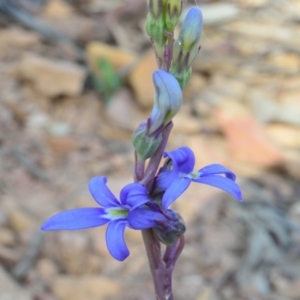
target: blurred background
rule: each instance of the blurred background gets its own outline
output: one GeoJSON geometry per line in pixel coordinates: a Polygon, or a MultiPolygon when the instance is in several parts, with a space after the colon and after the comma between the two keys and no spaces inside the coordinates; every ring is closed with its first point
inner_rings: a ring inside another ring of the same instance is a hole
{"type": "MultiPolygon", "coordinates": [[[[38,229],[44,220],[59,211],[77,207],[97,206],[87,189],[89,179],[96,175],[108,175],[108,185],[117,196],[124,185],[132,181],[133,149],[129,141],[132,132],[151,110],[153,98],[152,73],[156,67],[155,59],[143,27],[147,11],[145,0],[0,0],[0,300],[107,300],[111,299],[140,300],[154,299],[150,274],[140,232],[128,230],[125,235],[131,254],[124,263],[117,262],[107,253],[104,227],[84,231],[43,233],[38,229]]],[[[168,148],[173,149],[183,145],[191,147],[197,156],[197,169],[211,163],[222,163],[236,173],[244,195],[243,204],[212,187],[194,185],[173,205],[187,222],[186,245],[174,272],[174,292],[177,300],[300,300],[300,86],[300,0],[252,0],[198,1],[204,16],[205,24],[201,42],[201,50],[194,64],[192,80],[186,89],[183,107],[176,117],[168,148]]],[[[185,9],[196,2],[184,1],[185,9]]]]}

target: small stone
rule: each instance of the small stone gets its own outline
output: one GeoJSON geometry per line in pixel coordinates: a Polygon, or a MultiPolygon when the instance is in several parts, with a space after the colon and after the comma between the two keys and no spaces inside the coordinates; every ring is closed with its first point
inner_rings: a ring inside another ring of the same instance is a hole
{"type": "Polygon", "coordinates": [[[28,116],[26,119],[26,124],[29,128],[34,129],[39,129],[43,128],[43,129],[48,127],[50,122],[49,123],[50,119],[48,115],[40,111],[35,111],[28,115],[28,116]]]}
{"type": "Polygon", "coordinates": [[[294,149],[286,151],[285,149],[284,154],[285,164],[285,168],[290,175],[294,178],[298,180],[300,180],[300,163],[299,150],[297,149],[294,149]]]}
{"type": "Polygon", "coordinates": [[[200,7],[203,15],[204,23],[204,24],[208,25],[212,25],[218,23],[226,22],[230,21],[235,18],[239,15],[240,11],[236,5],[228,3],[211,3],[213,4],[209,4],[201,5],[200,7]]]}
{"type": "Polygon", "coordinates": [[[56,136],[65,136],[69,135],[72,131],[72,128],[70,124],[66,122],[54,122],[50,124],[49,125],[48,130],[51,135],[56,136]]]}
{"type": "Polygon", "coordinates": [[[19,286],[6,272],[0,265],[0,289],[1,293],[0,298],[2,300],[17,300],[15,299],[22,300],[33,300],[33,298],[29,293],[29,292],[19,286]]]}
{"type": "Polygon", "coordinates": [[[1,209],[0,207],[0,226],[6,225],[8,222],[8,217],[7,213],[6,211],[5,213],[3,208],[1,209]]]}
{"type": "Polygon", "coordinates": [[[255,119],[248,115],[243,115],[231,112],[223,108],[216,111],[216,117],[219,125],[226,138],[228,148],[233,159],[250,164],[252,164],[263,167],[268,167],[282,164],[283,160],[283,156],[281,152],[269,139],[264,133],[263,129],[255,119]]]}
{"type": "Polygon", "coordinates": [[[13,230],[17,232],[17,233],[21,233],[29,229],[30,229],[34,228],[35,224],[35,223],[31,216],[26,213],[22,208],[12,202],[5,202],[3,206],[6,208],[8,215],[9,220],[9,224],[13,230]]]}
{"type": "Polygon", "coordinates": [[[173,126],[174,133],[181,133],[189,135],[192,134],[199,133],[200,129],[200,122],[194,117],[189,113],[188,108],[189,107],[183,106],[178,113],[173,119],[174,127],[173,126]]]}
{"type": "Polygon", "coordinates": [[[99,271],[100,266],[91,251],[91,240],[90,236],[85,233],[81,231],[71,232],[63,231],[56,234],[57,242],[56,240],[57,250],[52,248],[51,253],[62,268],[69,273],[74,275],[91,273],[94,272],[99,271]],[[85,254],[89,253],[89,255],[85,254]]]}
{"type": "Polygon", "coordinates": [[[39,291],[41,292],[37,292],[35,295],[35,300],[58,300],[57,297],[55,297],[52,293],[43,291],[39,291]]]}
{"type": "Polygon", "coordinates": [[[290,214],[289,214],[293,222],[294,221],[298,223],[300,222],[300,202],[296,202],[291,206],[290,210],[290,214]]]}
{"type": "Polygon", "coordinates": [[[62,275],[56,277],[51,285],[51,288],[55,295],[61,300],[80,300],[87,299],[92,300],[107,299],[108,297],[113,298],[119,295],[120,296],[121,291],[120,287],[117,282],[116,278],[112,279],[97,275],[85,275],[80,277],[72,276],[66,276],[62,275]]]}
{"type": "MultiPolygon", "coordinates": [[[[264,91],[262,87],[258,89],[248,93],[247,98],[249,99],[253,109],[253,112],[259,121],[264,122],[281,122],[289,124],[294,125],[300,126],[300,106],[298,101],[300,94],[300,90],[296,89],[280,93],[280,97],[277,96],[278,92],[276,91],[271,94],[268,90],[264,91]]],[[[298,84],[300,84],[300,80],[298,80],[298,84]]]]}
{"type": "Polygon", "coordinates": [[[1,228],[0,226],[0,244],[4,245],[5,246],[13,246],[15,242],[15,237],[12,231],[6,228],[1,228]]]}
{"type": "Polygon", "coordinates": [[[251,22],[248,20],[240,20],[228,23],[223,25],[222,30],[234,34],[241,34],[247,39],[251,40],[256,39],[260,39],[267,40],[269,44],[271,43],[275,43],[283,45],[287,45],[292,47],[297,46],[298,41],[292,37],[299,35],[300,31],[299,27],[285,27],[280,24],[280,22],[272,22],[269,20],[261,19],[263,20],[252,20],[251,22]],[[265,30],[260,30],[263,28],[265,30]]]}
{"type": "Polygon", "coordinates": [[[243,6],[249,8],[260,8],[268,5],[270,1],[271,0],[243,0],[241,4],[243,6]]]}
{"type": "Polygon", "coordinates": [[[48,258],[41,258],[37,263],[37,269],[40,276],[44,279],[48,279],[52,278],[58,274],[58,268],[53,261],[48,258]]]}
{"type": "Polygon", "coordinates": [[[104,43],[96,42],[92,42],[87,45],[86,50],[86,58],[89,68],[96,73],[99,72],[98,67],[98,60],[103,59],[109,61],[115,70],[119,70],[121,68],[128,66],[133,63],[136,59],[136,55],[132,52],[108,45],[104,43]]]}
{"type": "Polygon", "coordinates": [[[266,58],[266,62],[269,64],[282,72],[287,72],[292,73],[299,74],[300,66],[300,60],[298,55],[290,53],[277,53],[275,54],[270,55],[266,58]]]}
{"type": "Polygon", "coordinates": [[[133,100],[132,94],[126,89],[122,89],[115,93],[110,100],[106,108],[106,113],[110,120],[118,126],[123,129],[132,132],[134,131],[142,120],[148,118],[148,116],[141,113],[137,104],[133,100]]]}
{"type": "Polygon", "coordinates": [[[213,288],[212,288],[208,286],[204,286],[201,290],[200,294],[198,295],[197,300],[216,300],[220,298],[216,295],[216,293],[213,288]]]}
{"type": "Polygon", "coordinates": [[[265,127],[265,130],[268,137],[277,145],[282,147],[293,148],[297,149],[300,148],[300,128],[286,125],[282,124],[270,124],[265,127]]]}
{"type": "Polygon", "coordinates": [[[69,17],[73,12],[73,8],[67,2],[59,0],[54,0],[47,2],[47,4],[46,4],[43,12],[45,17],[56,19],[63,19],[69,17]]]}
{"type": "Polygon", "coordinates": [[[280,291],[280,295],[281,295],[290,299],[297,300],[299,299],[300,291],[300,279],[298,279],[292,282],[287,286],[280,291]]]}
{"type": "Polygon", "coordinates": [[[76,150],[78,146],[78,145],[75,139],[71,137],[65,136],[48,136],[46,140],[49,146],[56,154],[63,155],[70,153],[76,150]]]}
{"type": "Polygon", "coordinates": [[[37,45],[40,41],[40,37],[38,34],[31,31],[25,30],[18,27],[10,27],[4,30],[0,30],[0,49],[5,48],[11,49],[11,47],[22,48],[28,48],[37,45]]]}
{"type": "Polygon", "coordinates": [[[153,51],[149,51],[142,57],[134,69],[133,69],[128,78],[129,82],[133,89],[136,97],[137,102],[139,103],[141,107],[146,108],[152,108],[154,101],[154,97],[155,89],[153,83],[152,76],[153,72],[157,69],[157,65],[155,56],[153,51]]]}
{"type": "Polygon", "coordinates": [[[228,156],[228,152],[226,149],[224,141],[221,137],[213,137],[211,136],[207,137],[203,135],[198,134],[192,135],[185,138],[185,140],[183,144],[189,147],[194,150],[194,152],[196,159],[197,165],[196,169],[199,169],[209,164],[216,163],[225,164],[228,156]]]}
{"type": "Polygon", "coordinates": [[[86,75],[86,69],[76,64],[66,61],[52,60],[35,55],[27,54],[21,60],[18,69],[20,77],[33,83],[34,86],[39,92],[48,97],[55,97],[63,95],[72,96],[77,96],[81,93],[86,75]]]}
{"type": "Polygon", "coordinates": [[[188,100],[188,101],[192,100],[198,96],[200,91],[204,88],[207,83],[204,77],[196,73],[193,73],[190,80],[188,84],[184,90],[184,93],[183,93],[185,101],[188,100]]]}

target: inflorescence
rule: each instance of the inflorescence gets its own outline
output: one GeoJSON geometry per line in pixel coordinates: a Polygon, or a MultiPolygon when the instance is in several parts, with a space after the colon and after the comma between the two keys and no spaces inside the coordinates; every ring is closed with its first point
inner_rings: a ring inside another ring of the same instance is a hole
{"type": "MultiPolygon", "coordinates": [[[[168,261],[173,261],[173,267],[184,245],[181,239],[185,231],[185,224],[179,213],[170,208],[171,204],[181,196],[192,182],[206,184],[220,189],[230,194],[238,200],[242,200],[242,195],[234,173],[220,164],[211,164],[194,172],[195,156],[190,148],[184,147],[171,151],[165,151],[168,137],[172,127],[172,119],[178,113],[183,101],[182,91],[190,79],[192,72],[192,63],[200,49],[200,41],[203,23],[202,13],[198,7],[192,7],[188,12],[183,22],[177,39],[174,38],[174,29],[179,21],[182,10],[182,0],[147,0],[149,12],[146,23],[146,31],[152,41],[159,69],[153,73],[153,82],[155,89],[153,108],[149,118],[141,122],[132,135],[132,143],[135,149],[134,183],[127,184],[121,191],[119,201],[113,194],[106,185],[107,179],[103,176],[92,178],[89,184],[89,189],[91,194],[100,207],[79,208],[61,212],[49,218],[42,226],[41,230],[74,230],[91,228],[107,224],[106,235],[106,242],[109,253],[117,260],[122,261],[130,255],[124,239],[124,232],[126,227],[137,230],[150,230],[154,237],[152,241],[159,241],[167,246],[165,257],[171,257],[168,261]],[[164,160],[161,168],[159,168],[162,158],[164,160]]],[[[156,278],[156,295],[161,294],[160,289],[169,289],[165,294],[171,295],[171,284],[160,287],[159,279],[156,278]]],[[[150,261],[160,259],[148,249],[147,253],[150,261]]],[[[152,272],[154,280],[158,273],[152,272]]],[[[145,241],[146,249],[150,246],[145,241]]],[[[170,268],[164,271],[171,273],[170,268]]]]}

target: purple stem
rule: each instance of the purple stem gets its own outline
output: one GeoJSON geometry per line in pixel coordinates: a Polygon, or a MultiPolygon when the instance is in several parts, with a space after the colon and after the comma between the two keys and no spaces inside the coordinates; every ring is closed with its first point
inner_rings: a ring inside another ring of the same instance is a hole
{"type": "Polygon", "coordinates": [[[165,294],[169,295],[167,299],[172,300],[173,300],[172,287],[172,275],[175,265],[176,261],[181,253],[184,247],[184,236],[181,236],[179,240],[173,245],[167,247],[164,255],[163,260],[165,264],[164,280],[165,290],[165,294]]]}
{"type": "Polygon", "coordinates": [[[155,290],[156,300],[165,300],[165,292],[164,279],[163,281],[165,270],[165,264],[162,259],[161,252],[160,243],[155,235],[154,231],[152,229],[148,229],[142,231],[143,240],[145,245],[146,250],[150,268],[155,290]]]}
{"type": "Polygon", "coordinates": [[[174,42],[173,33],[169,32],[165,32],[165,34],[167,37],[167,44],[164,51],[164,59],[162,69],[168,72],[170,72],[169,71],[173,57],[173,50],[174,42]]]}
{"type": "Polygon", "coordinates": [[[134,181],[137,182],[138,182],[143,179],[144,175],[145,167],[145,162],[144,160],[140,160],[136,151],[134,153],[135,158],[134,175],[133,173],[134,181]]]}
{"type": "Polygon", "coordinates": [[[154,50],[155,55],[158,68],[160,69],[162,65],[162,58],[159,56],[158,49],[156,48],[154,40],[151,38],[150,40],[153,48],[154,50]]]}
{"type": "MultiPolygon", "coordinates": [[[[146,250],[153,281],[157,300],[173,300],[172,289],[172,272],[174,268],[175,260],[172,265],[169,263],[171,258],[169,254],[167,255],[169,264],[168,266],[162,257],[160,243],[152,229],[142,230],[142,235],[146,250]]],[[[144,162],[140,162],[136,153],[135,156],[135,165],[134,176],[135,180],[142,178],[140,183],[146,186],[148,190],[151,190],[154,180],[156,174],[173,125],[172,120],[164,129],[162,133],[163,137],[162,141],[159,147],[151,158],[145,172],[144,171],[144,162]]]]}
{"type": "Polygon", "coordinates": [[[152,157],[151,157],[146,170],[145,173],[144,178],[139,182],[142,184],[149,190],[147,191],[151,191],[155,176],[157,171],[164,151],[173,125],[172,121],[170,121],[170,122],[164,129],[162,133],[163,139],[162,137],[162,141],[160,145],[152,157]]]}
{"type": "Polygon", "coordinates": [[[173,267],[174,269],[175,264],[183,249],[185,243],[184,236],[181,236],[177,242],[170,246],[167,246],[163,259],[166,264],[167,267],[169,268],[173,267]]]}

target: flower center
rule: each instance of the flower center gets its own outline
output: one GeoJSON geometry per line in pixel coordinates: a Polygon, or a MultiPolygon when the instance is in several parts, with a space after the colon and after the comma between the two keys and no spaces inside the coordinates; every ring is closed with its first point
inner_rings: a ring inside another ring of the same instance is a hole
{"type": "Polygon", "coordinates": [[[108,211],[109,214],[112,219],[126,218],[128,215],[129,211],[127,209],[119,208],[109,208],[108,211]]]}
{"type": "Polygon", "coordinates": [[[195,179],[199,178],[199,173],[197,172],[192,172],[188,174],[188,177],[194,179],[195,179]]]}

